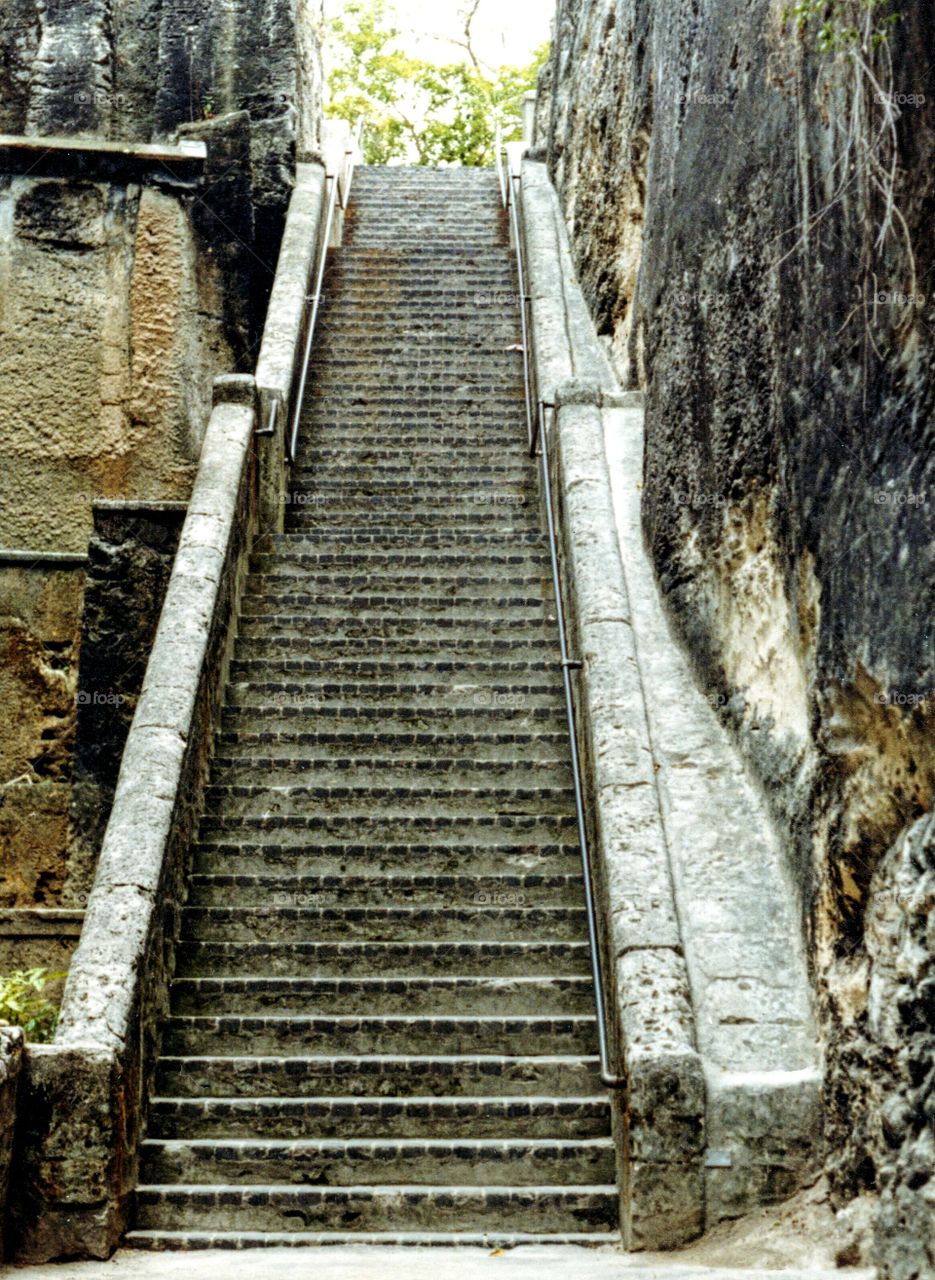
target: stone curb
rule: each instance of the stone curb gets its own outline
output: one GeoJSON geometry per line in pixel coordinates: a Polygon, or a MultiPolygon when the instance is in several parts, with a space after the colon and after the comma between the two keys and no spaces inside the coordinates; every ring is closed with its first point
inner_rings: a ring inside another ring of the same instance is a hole
{"type": "Polygon", "coordinates": [[[590,793],[594,875],[603,912],[606,949],[613,961],[607,979],[626,1088],[618,1123],[624,1244],[631,1249],[674,1248],[702,1232],[704,1219],[705,1078],[696,1045],[693,1013],[659,799],[646,709],[619,546],[604,441],[603,413],[633,403],[620,390],[599,343],[577,282],[563,218],[545,166],[527,159],[523,165],[524,221],[539,398],[555,407],[552,422],[554,488],[560,504],[559,523],[573,633],[584,668],[580,677],[579,736],[590,793]]]}
{"type": "Polygon", "coordinates": [[[259,520],[262,531],[281,532],[284,526],[287,480],[286,443],[306,329],[307,300],[316,266],[326,187],[324,162],[316,160],[297,165],[296,181],[290,203],[256,371],[256,383],[259,401],[259,520]],[[273,431],[269,432],[274,405],[277,409],[273,431]]]}
{"type": "Polygon", "coordinates": [[[81,935],[67,979],[56,1040],[50,1045],[29,1046],[18,1120],[17,1159],[20,1187],[12,1209],[18,1258],[41,1261],[63,1255],[107,1257],[121,1238],[134,1182],[148,1062],[160,1012],[182,867],[195,816],[228,638],[225,622],[235,607],[244,556],[255,523],[256,481],[253,452],[255,384],[249,376],[218,379],[199,467],[150,660],[124,752],[114,800],[81,935]]]}

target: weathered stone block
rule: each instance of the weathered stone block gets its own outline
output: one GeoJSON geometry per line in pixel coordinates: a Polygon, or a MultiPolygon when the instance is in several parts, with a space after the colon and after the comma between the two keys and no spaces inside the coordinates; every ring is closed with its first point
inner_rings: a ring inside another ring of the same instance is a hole
{"type": "Polygon", "coordinates": [[[12,1246],[18,1259],[38,1261],[74,1254],[103,1258],[109,1256],[120,1237],[129,1189],[124,1161],[128,1107],[136,1107],[137,1099],[127,1095],[125,1076],[116,1060],[105,1051],[88,1048],[65,1049],[54,1045],[29,1047],[22,1080],[13,1175],[18,1188],[12,1204],[12,1246]]]}
{"type": "Polygon", "coordinates": [[[703,1203],[704,1191],[701,1167],[693,1164],[655,1163],[634,1159],[626,1166],[621,1192],[621,1227],[625,1247],[631,1250],[660,1250],[675,1249],[701,1234],[704,1229],[703,1203]]]}

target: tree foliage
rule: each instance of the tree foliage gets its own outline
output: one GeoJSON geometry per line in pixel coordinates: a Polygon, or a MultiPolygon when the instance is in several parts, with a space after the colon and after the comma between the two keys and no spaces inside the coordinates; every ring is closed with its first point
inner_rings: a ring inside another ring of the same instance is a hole
{"type": "Polygon", "coordinates": [[[538,72],[547,55],[548,45],[541,47],[527,66],[484,67],[473,54],[470,26],[476,4],[465,12],[465,41],[455,41],[469,57],[438,64],[408,53],[390,0],[349,0],[342,13],[328,22],[327,41],[330,62],[328,114],[352,122],[364,121],[364,160],[372,165],[405,160],[424,165],[489,165],[494,161],[495,119],[502,119],[506,141],[522,136],[520,118],[523,95],[535,86],[538,72]]]}

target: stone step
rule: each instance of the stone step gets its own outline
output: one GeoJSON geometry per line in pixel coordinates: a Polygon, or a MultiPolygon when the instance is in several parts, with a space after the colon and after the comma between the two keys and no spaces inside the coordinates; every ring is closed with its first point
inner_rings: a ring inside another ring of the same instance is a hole
{"type": "Polygon", "coordinates": [[[484,602],[485,607],[502,598],[533,601],[543,607],[551,590],[551,580],[544,565],[534,570],[519,568],[509,573],[491,574],[465,568],[456,575],[447,567],[423,572],[400,569],[388,561],[373,567],[361,567],[338,573],[309,564],[271,567],[262,572],[251,572],[245,584],[245,598],[262,597],[267,600],[301,600],[306,603],[345,598],[356,601],[372,593],[404,601],[431,599],[443,599],[450,604],[458,601],[484,602]]]}
{"type": "MultiPolygon", "coordinates": [[[[192,1252],[204,1250],[250,1250],[264,1248],[316,1248],[340,1246],[367,1247],[455,1248],[472,1247],[489,1251],[499,1249],[505,1250],[527,1246],[562,1246],[606,1249],[620,1244],[619,1232],[561,1233],[505,1232],[496,1231],[470,1232],[391,1231],[381,1232],[278,1232],[171,1230],[134,1230],[124,1235],[122,1247],[150,1252],[192,1252]]],[[[813,1280],[826,1280],[823,1276],[816,1275],[813,1280]]]]}
{"type": "Polygon", "coordinates": [[[371,255],[359,254],[333,258],[323,282],[326,296],[339,293],[343,297],[354,296],[354,290],[363,293],[375,291],[399,295],[403,298],[434,291],[475,289],[485,291],[508,291],[517,289],[515,269],[509,257],[484,255],[478,260],[450,255],[443,261],[423,265],[422,269],[414,268],[411,260],[394,260],[388,255],[382,253],[376,262],[371,255]]]}
{"type": "Polygon", "coordinates": [[[515,610],[515,616],[482,618],[475,611],[471,614],[452,615],[446,611],[421,616],[410,611],[405,615],[388,610],[384,613],[371,611],[348,615],[326,615],[319,612],[312,615],[278,613],[260,614],[241,613],[238,634],[241,639],[294,638],[308,644],[320,639],[331,643],[349,640],[416,640],[422,644],[454,638],[458,646],[473,639],[538,641],[554,644],[555,622],[540,611],[538,617],[530,611],[515,610]]]}
{"type": "Polygon", "coordinates": [[[148,1139],[142,1143],[140,1178],[144,1184],[226,1185],[303,1184],[318,1187],[385,1185],[464,1185],[498,1186],[606,1184],[615,1178],[613,1143],[609,1136],[569,1138],[359,1138],[351,1140],[310,1137],[296,1138],[148,1139]]]}
{"type": "Polygon", "coordinates": [[[406,339],[427,345],[416,354],[421,358],[431,358],[438,340],[448,346],[464,342],[467,350],[486,343],[485,350],[501,351],[517,342],[521,328],[515,292],[504,294],[504,306],[487,304],[478,309],[476,294],[465,292],[453,305],[447,304],[444,309],[421,302],[400,305],[388,299],[385,305],[364,309],[337,298],[329,298],[320,311],[319,320],[322,335],[327,335],[327,342],[321,338],[313,345],[312,352],[316,360],[331,350],[339,361],[346,358],[345,340],[362,346],[406,339]]]}
{"type": "MultiPolygon", "coordinates": [[[[347,387],[327,398],[311,396],[301,414],[304,437],[314,434],[305,453],[322,449],[341,449],[349,457],[365,456],[370,451],[416,452],[427,458],[449,458],[469,466],[475,463],[498,463],[506,460],[525,461],[525,398],[519,389],[493,401],[488,397],[463,394],[457,397],[419,393],[419,398],[395,396],[382,388],[363,397],[347,387]]],[[[302,466],[306,453],[301,454],[297,464],[302,466]]]]}
{"type": "Polygon", "coordinates": [[[281,548],[287,541],[289,548],[301,553],[354,555],[360,568],[365,568],[373,556],[382,559],[398,547],[400,557],[409,549],[423,548],[441,553],[453,553],[459,556],[465,568],[473,567],[475,563],[486,563],[490,555],[523,553],[543,559],[549,552],[543,532],[526,529],[510,529],[501,524],[483,531],[456,531],[441,529],[414,531],[374,527],[361,531],[346,530],[330,535],[325,531],[293,530],[277,536],[275,545],[281,548]]]}
{"type": "Polygon", "coordinates": [[[365,333],[356,327],[334,319],[325,322],[322,332],[328,339],[312,350],[309,365],[317,381],[330,377],[341,379],[350,374],[370,372],[381,379],[401,373],[426,374],[450,376],[453,368],[463,382],[470,373],[482,379],[488,374],[491,381],[505,370],[513,370],[522,354],[513,333],[496,334],[474,324],[469,332],[453,333],[435,328],[415,328],[401,324],[384,332],[374,331],[372,324],[365,333]]]}
{"type": "Polygon", "coordinates": [[[546,1233],[559,1232],[612,1231],[617,1223],[617,1188],[610,1184],[594,1186],[500,1187],[488,1190],[476,1187],[386,1186],[329,1188],[267,1185],[248,1187],[168,1185],[139,1187],[137,1194],[137,1228],[144,1231],[163,1227],[239,1231],[287,1231],[301,1224],[304,1231],[329,1229],[358,1232],[424,1230],[466,1232],[516,1231],[546,1233]]]}
{"type": "Polygon", "coordinates": [[[581,907],[582,896],[580,875],[547,875],[540,873],[494,876],[388,875],[377,873],[367,876],[350,877],[300,874],[248,876],[213,871],[210,875],[196,874],[190,877],[189,906],[267,907],[272,906],[365,908],[379,902],[406,905],[432,906],[440,910],[454,903],[500,906],[528,906],[537,905],[581,907]]]}
{"type": "Polygon", "coordinates": [[[311,1133],[330,1138],[512,1138],[604,1137],[611,1129],[610,1103],[605,1095],[575,1098],[537,1097],[424,1098],[420,1097],[222,1098],[153,1098],[149,1109],[148,1132],[153,1138],[302,1138],[311,1133]]]}
{"type": "Polygon", "coordinates": [[[305,415],[301,429],[294,484],[296,488],[312,487],[319,482],[316,459],[326,454],[345,460],[348,465],[355,466],[358,458],[365,459],[377,450],[383,452],[391,446],[395,457],[405,464],[408,457],[415,459],[414,466],[424,466],[427,472],[435,467],[437,461],[446,460],[468,473],[473,466],[494,465],[506,454],[525,451],[525,416],[511,412],[509,434],[498,441],[483,435],[483,426],[475,428],[474,417],[468,413],[445,419],[440,416],[445,410],[420,415],[407,413],[404,420],[399,410],[371,413],[356,406],[340,420],[331,419],[324,405],[319,413],[305,415]],[[454,437],[449,444],[440,424],[447,420],[454,437]]]}
{"type": "Polygon", "coordinates": [[[343,456],[350,465],[373,451],[392,449],[399,460],[415,457],[432,466],[441,458],[457,464],[469,475],[471,466],[496,465],[505,455],[526,460],[525,404],[518,398],[514,404],[488,413],[462,401],[454,410],[430,398],[403,408],[389,396],[355,402],[348,399],[337,409],[330,401],[310,399],[300,427],[296,486],[314,486],[318,481],[314,460],[324,449],[343,456]]]}
{"type": "Polygon", "coordinates": [[[440,509],[472,511],[477,507],[499,503],[536,506],[538,501],[529,476],[511,478],[485,479],[462,474],[450,480],[436,475],[416,480],[411,474],[390,480],[361,474],[352,479],[331,478],[320,469],[310,469],[293,475],[289,492],[291,504],[343,507],[367,507],[386,502],[394,508],[440,509]]]}
{"type": "MultiPolygon", "coordinates": [[[[392,232],[388,231],[385,242],[377,243],[377,230],[365,233],[373,238],[373,244],[362,244],[355,239],[340,247],[331,256],[331,261],[337,265],[362,261],[379,265],[384,264],[402,266],[412,275],[426,268],[434,274],[444,270],[451,264],[462,264],[474,268],[479,268],[504,263],[513,268],[512,251],[504,238],[502,243],[496,243],[496,237],[485,237],[484,244],[465,244],[461,238],[437,236],[414,238],[394,249],[392,235],[401,233],[395,227],[392,232]]],[[[358,230],[357,235],[363,235],[364,231],[358,230]]]]}
{"type": "Polygon", "coordinates": [[[491,421],[479,443],[520,444],[519,437],[510,434],[511,427],[525,410],[525,396],[519,368],[510,374],[488,381],[480,371],[458,370],[456,366],[434,374],[415,368],[398,370],[398,376],[381,376],[374,370],[343,374],[329,380],[317,376],[310,381],[302,418],[310,417],[324,410],[332,417],[341,416],[345,421],[351,410],[362,409],[374,419],[381,413],[396,420],[418,414],[420,409],[436,418],[442,440],[456,433],[456,415],[480,407],[483,413],[500,419],[500,425],[491,421]]]}
{"type": "MultiPolygon", "coordinates": [[[[272,1014],[285,1015],[347,1015],[378,1010],[384,1014],[429,1012],[438,1016],[481,1014],[502,1016],[533,1012],[542,1015],[594,1015],[594,1000],[591,979],[584,976],[380,978],[195,978],[174,980],[171,991],[171,1008],[176,1015],[272,1014]]],[[[479,880],[480,892],[502,892],[479,880]]],[[[192,881],[197,891],[204,878],[192,881]]],[[[580,876],[577,887],[580,897],[580,876]]]]}
{"type": "Polygon", "coordinates": [[[283,534],[270,539],[265,549],[255,552],[251,562],[252,573],[268,573],[316,571],[347,572],[349,576],[362,573],[387,576],[408,571],[421,576],[439,575],[449,579],[454,574],[469,581],[472,576],[491,574],[504,581],[511,581],[515,574],[534,575],[550,582],[550,570],[545,547],[537,546],[513,551],[508,548],[493,549],[466,557],[458,549],[442,548],[414,549],[402,552],[369,550],[364,554],[296,545],[295,536],[283,534]]]}
{"type": "Polygon", "coordinates": [[[365,316],[372,316],[377,326],[408,323],[430,325],[438,322],[439,311],[443,309],[446,320],[468,320],[493,332],[512,335],[511,340],[518,340],[521,329],[519,314],[520,296],[512,280],[506,288],[486,290],[454,281],[446,286],[401,286],[391,289],[382,289],[378,286],[349,288],[326,298],[320,315],[340,322],[359,326],[365,332],[365,316]]]}
{"type": "Polygon", "coordinates": [[[413,220],[414,210],[388,208],[384,216],[370,218],[367,223],[349,217],[347,238],[344,244],[336,246],[328,261],[339,265],[348,262],[386,263],[409,266],[414,275],[423,267],[435,272],[445,269],[452,261],[478,267],[505,261],[513,266],[506,224],[498,217],[499,211],[492,204],[483,215],[476,218],[463,235],[448,234],[440,223],[436,232],[428,230],[413,220]]]}
{"type": "Polygon", "coordinates": [[[361,732],[293,728],[288,721],[280,719],[275,729],[265,727],[262,718],[257,728],[221,731],[217,738],[218,751],[223,755],[244,757],[253,749],[267,756],[291,758],[299,749],[315,749],[357,759],[378,746],[381,754],[394,760],[399,758],[459,761],[463,759],[497,763],[522,759],[549,761],[568,760],[568,733],[560,729],[550,730],[491,733],[384,732],[374,727],[361,732]]]}
{"type": "Polygon", "coordinates": [[[453,394],[463,401],[468,395],[485,402],[491,391],[508,396],[522,391],[522,354],[504,347],[495,352],[487,351],[480,342],[476,351],[465,351],[462,359],[458,344],[452,343],[448,349],[432,357],[404,356],[400,350],[410,339],[387,340],[380,348],[371,343],[355,348],[329,335],[328,346],[339,346],[346,359],[339,361],[322,350],[309,366],[308,400],[304,413],[334,399],[337,408],[343,399],[360,398],[369,388],[376,397],[397,394],[416,405],[433,396],[440,399],[453,394]]]}
{"type": "Polygon", "coordinates": [[[399,311],[401,315],[435,306],[439,302],[450,302],[457,307],[476,303],[485,309],[480,314],[484,318],[499,308],[506,314],[517,315],[519,304],[518,282],[512,266],[499,261],[488,265],[480,264],[470,277],[463,273],[419,274],[396,272],[383,278],[379,272],[335,260],[326,271],[323,292],[323,311],[349,312],[360,307],[362,300],[372,300],[399,311]],[[506,313],[507,306],[516,309],[506,313]]]}
{"type": "MultiPolygon", "coordinates": [[[[392,707],[402,720],[414,712],[421,719],[428,713],[441,712],[449,722],[453,713],[523,712],[536,709],[560,709],[565,706],[557,679],[557,659],[538,663],[538,672],[529,677],[527,665],[512,678],[503,678],[502,668],[491,671],[438,680],[445,673],[425,671],[425,680],[416,681],[410,668],[383,663],[381,671],[367,678],[357,671],[357,680],[341,680],[342,671],[334,671],[329,679],[319,669],[294,667],[287,673],[258,660],[242,673],[246,663],[238,663],[237,673],[228,687],[228,704],[224,714],[233,722],[241,708],[253,707],[264,716],[276,716],[281,710],[291,718],[305,712],[352,718],[358,709],[373,721],[375,704],[392,707]]],[[[440,728],[448,734],[460,727],[467,734],[481,732],[465,723],[463,727],[446,724],[440,728]]],[[[487,727],[495,733],[506,729],[492,720],[487,727]]],[[[414,725],[392,732],[415,732],[414,725]]]]}
{"type": "Polygon", "coordinates": [[[331,523],[337,527],[360,526],[365,529],[374,524],[398,526],[401,530],[416,527],[461,529],[481,532],[488,528],[516,527],[525,531],[536,531],[539,525],[538,506],[522,485],[500,485],[495,488],[467,490],[460,486],[447,493],[436,485],[429,486],[433,492],[377,491],[362,485],[355,494],[335,489],[322,483],[304,484],[300,482],[291,489],[284,504],[287,520],[296,525],[331,523]]]}
{"type": "Polygon", "coordinates": [[[403,941],[285,942],[183,941],[177,947],[178,976],[287,977],[310,972],[319,977],[372,977],[376,972],[384,977],[520,977],[551,976],[557,973],[579,976],[591,975],[588,944],[582,941],[562,942],[536,940],[531,942],[507,941],[403,941]]]}
{"type": "MultiPolygon", "coordinates": [[[[551,602],[543,599],[542,591],[516,591],[506,595],[507,583],[500,582],[498,594],[485,593],[471,594],[460,589],[463,584],[451,582],[451,594],[440,594],[430,589],[404,594],[397,594],[384,590],[370,590],[366,587],[346,591],[347,599],[340,602],[356,616],[388,614],[395,617],[404,609],[417,620],[435,621],[438,613],[453,621],[476,621],[479,608],[489,610],[498,620],[541,621],[551,602]]],[[[319,589],[319,583],[309,584],[303,589],[277,590],[268,580],[265,584],[249,583],[243,599],[242,617],[247,620],[262,617],[293,619],[306,613],[316,614],[324,608],[334,609],[338,597],[334,591],[319,589]]]]}
{"type": "Polygon", "coordinates": [[[324,683],[318,675],[297,672],[291,679],[278,678],[274,671],[266,681],[261,670],[255,678],[230,684],[221,727],[223,731],[249,730],[274,733],[325,734],[336,744],[335,733],[350,731],[370,738],[363,748],[369,755],[385,736],[391,739],[405,735],[428,735],[441,732],[455,739],[462,732],[466,742],[488,735],[562,731],[564,702],[554,679],[535,683],[520,677],[512,682],[480,680],[434,685],[401,681],[324,683]]]}
{"type": "Polygon", "coordinates": [[[354,757],[335,751],[333,755],[287,755],[256,754],[248,750],[238,755],[217,756],[212,763],[211,778],[214,785],[237,786],[261,781],[265,788],[291,787],[300,779],[302,788],[367,788],[396,789],[440,783],[461,788],[496,784],[502,787],[568,788],[571,784],[571,770],[568,752],[558,759],[517,758],[481,759],[452,756],[442,758],[376,755],[354,757]]]}
{"type": "Polygon", "coordinates": [[[238,661],[246,659],[269,659],[274,661],[286,655],[337,661],[366,656],[387,661],[394,659],[406,660],[418,655],[430,660],[441,655],[460,657],[469,660],[529,659],[542,660],[554,656],[556,646],[554,636],[524,634],[519,638],[450,636],[445,638],[427,638],[416,636],[399,636],[392,638],[377,636],[340,637],[324,635],[317,638],[276,635],[260,637],[239,637],[236,642],[235,655],[238,661]]]}
{"type": "Polygon", "coordinates": [[[245,830],[205,835],[195,849],[195,874],[352,876],[409,872],[422,875],[472,874],[478,877],[507,874],[581,874],[578,847],[570,839],[563,843],[545,829],[513,833],[527,838],[528,843],[472,843],[465,839],[424,843],[381,842],[376,832],[373,844],[311,840],[307,831],[278,831],[272,841],[269,832],[245,830]],[[292,836],[294,843],[284,842],[285,836],[292,836]]]}
{"type": "Polygon", "coordinates": [[[347,227],[345,241],[336,257],[342,262],[379,261],[386,259],[396,264],[411,261],[415,269],[425,262],[431,262],[433,268],[452,259],[471,263],[481,262],[488,258],[493,262],[508,251],[508,229],[496,219],[468,224],[460,234],[454,227],[439,228],[437,235],[430,231],[424,219],[412,218],[397,222],[388,221],[378,226],[351,225],[347,227]],[[431,259],[426,256],[424,238],[431,234],[435,251],[431,259]]]}
{"type": "Polygon", "coordinates": [[[337,427],[320,420],[305,419],[298,458],[292,472],[287,493],[311,493],[345,484],[350,496],[375,485],[388,490],[390,483],[414,484],[413,492],[422,496],[461,495],[474,501],[474,494],[514,485],[527,499],[527,505],[540,505],[530,462],[524,459],[511,473],[494,470],[505,452],[518,453],[526,441],[521,426],[510,426],[510,439],[497,445],[479,436],[472,444],[458,431],[459,439],[449,447],[440,436],[435,417],[425,425],[392,423],[337,427]],[[475,469],[484,484],[473,485],[475,469]],[[339,430],[347,437],[339,440],[339,430]]]}
{"type": "Polygon", "coordinates": [[[346,485],[351,490],[376,483],[382,485],[450,486],[460,487],[468,477],[473,482],[527,486],[539,501],[534,487],[534,472],[531,460],[522,459],[506,464],[487,464],[454,458],[445,451],[426,458],[414,449],[408,453],[389,445],[380,456],[368,445],[342,451],[322,448],[308,450],[291,471],[291,485],[298,488],[319,483],[330,486],[346,485]]]}
{"type": "Polygon", "coordinates": [[[384,504],[372,508],[356,507],[343,510],[333,504],[324,506],[297,503],[288,506],[286,512],[287,529],[292,532],[322,532],[334,537],[383,531],[386,536],[397,530],[403,536],[428,532],[442,533],[453,539],[479,532],[528,533],[538,529],[537,513],[514,504],[479,506],[467,512],[390,507],[384,504]]]}
{"type": "Polygon", "coordinates": [[[233,1015],[212,1017],[172,1016],[163,1024],[162,1051],[170,1056],[301,1056],[325,1053],[340,1056],[421,1053],[439,1053],[447,1055],[498,1054],[507,1046],[514,1055],[561,1054],[589,1054],[597,1051],[596,1019],[592,1016],[458,1017],[404,1015],[364,1016],[233,1015]]]}
{"type": "Polygon", "coordinates": [[[322,457],[368,473],[365,468],[394,463],[407,469],[424,468],[429,473],[421,479],[431,479],[444,475],[444,466],[453,479],[498,468],[521,470],[524,478],[532,479],[532,462],[526,453],[525,400],[511,384],[510,398],[488,407],[481,392],[472,397],[459,394],[457,401],[445,405],[445,395],[421,384],[418,396],[409,397],[405,391],[394,397],[391,388],[382,386],[368,398],[354,399],[350,387],[342,386],[331,398],[312,394],[303,409],[301,434],[306,446],[297,459],[295,471],[305,480],[317,475],[322,457]]]}
{"type": "Polygon", "coordinates": [[[550,1094],[565,1096],[601,1093],[598,1057],[557,1055],[515,1056],[483,1055],[456,1056],[434,1055],[412,1055],[273,1057],[231,1056],[161,1056],[156,1063],[156,1092],[181,1097],[257,1097],[331,1096],[343,1098],[362,1094],[395,1098],[410,1096],[485,1096],[492,1093],[505,1097],[550,1094]]]}
{"type": "Polygon", "coordinates": [[[402,816],[442,814],[453,816],[482,815],[492,813],[551,813],[566,814],[573,811],[573,794],[567,786],[474,786],[452,783],[344,785],[265,785],[261,782],[250,784],[209,784],[205,791],[206,806],[219,816],[270,816],[288,814],[378,812],[389,821],[402,816]]]}
{"type": "Polygon", "coordinates": [[[586,917],[583,908],[557,906],[502,907],[452,904],[446,907],[427,906],[305,907],[276,905],[251,907],[225,906],[216,907],[186,906],[181,911],[181,937],[187,941],[209,941],[267,943],[327,942],[342,939],[369,942],[405,942],[427,937],[442,941],[573,941],[586,936],[586,917]]]}

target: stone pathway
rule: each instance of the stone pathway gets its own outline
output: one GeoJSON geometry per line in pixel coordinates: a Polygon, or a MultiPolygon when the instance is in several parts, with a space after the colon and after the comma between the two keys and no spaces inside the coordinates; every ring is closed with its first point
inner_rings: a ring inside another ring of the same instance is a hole
{"type": "Polygon", "coordinates": [[[301,1280],[314,1273],[315,1280],[436,1280],[440,1273],[452,1280],[772,1280],[873,1280],[873,1271],[823,1266],[779,1270],[737,1266],[706,1266],[672,1261],[674,1255],[626,1254],[610,1248],[591,1249],[572,1246],[523,1247],[502,1252],[470,1248],[407,1249],[347,1246],[321,1249],[269,1249],[234,1252],[158,1253],[121,1251],[110,1262],[57,1264],[17,1269],[15,1275],[23,1280],[164,1280],[212,1278],[222,1267],[226,1280],[301,1280]]]}

